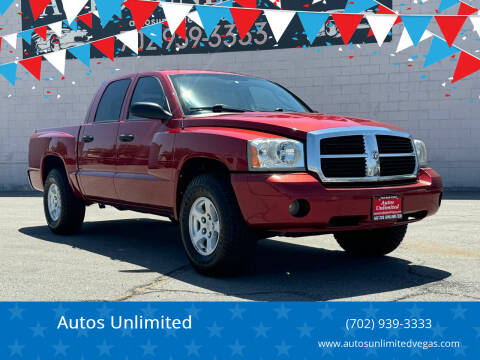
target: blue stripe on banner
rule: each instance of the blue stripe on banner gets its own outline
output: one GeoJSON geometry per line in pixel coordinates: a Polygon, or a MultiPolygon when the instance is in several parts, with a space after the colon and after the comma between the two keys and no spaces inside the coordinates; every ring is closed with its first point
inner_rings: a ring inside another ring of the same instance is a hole
{"type": "Polygon", "coordinates": [[[336,302],[332,303],[294,302],[231,303],[223,302],[186,303],[182,302],[156,303],[100,303],[96,302],[40,303],[0,303],[0,313],[2,313],[0,359],[98,359],[102,358],[127,359],[159,358],[164,359],[229,359],[233,358],[256,359],[319,359],[325,357],[339,359],[356,359],[372,357],[380,359],[403,359],[417,356],[422,359],[475,358],[480,334],[479,303],[459,302],[454,303],[440,302],[418,303],[400,302],[336,302]]]}

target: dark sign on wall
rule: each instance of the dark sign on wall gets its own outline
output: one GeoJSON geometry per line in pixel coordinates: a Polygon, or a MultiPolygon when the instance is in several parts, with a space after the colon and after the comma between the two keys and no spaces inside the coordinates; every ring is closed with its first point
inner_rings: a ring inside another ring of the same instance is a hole
{"type": "MultiPolygon", "coordinates": [[[[208,39],[204,29],[187,17],[186,26],[186,40],[176,34],[172,35],[167,27],[163,27],[163,43],[160,47],[141,32],[139,34],[139,46],[142,50],[140,55],[159,55],[237,51],[336,45],[344,44],[339,32],[331,17],[327,21],[312,44],[308,40],[298,16],[294,16],[279,42],[276,41],[265,17],[262,13],[257,19],[249,34],[243,40],[238,36],[235,25],[223,20],[219,23],[208,39]]],[[[79,45],[117,34],[124,31],[135,29],[135,25],[128,9],[124,7],[121,18],[114,17],[106,26],[102,27],[99,19],[94,15],[92,28],[79,21],[70,26],[64,23],[61,38],[48,28],[47,41],[33,32],[31,44],[23,40],[24,58],[43,54],[53,51],[79,45]]],[[[22,26],[23,30],[45,25],[66,19],[61,0],[53,0],[37,20],[33,21],[29,1],[22,0],[22,26]]],[[[342,13],[347,0],[282,0],[282,10],[318,11],[336,13],[342,13]]],[[[376,43],[374,36],[368,36],[370,28],[365,17],[359,25],[351,40],[354,43],[376,43]]],[[[147,21],[145,26],[165,21],[163,10],[159,6],[147,21]]],[[[115,57],[129,56],[133,55],[132,51],[117,40],[115,57]]],[[[183,3],[190,3],[200,5],[220,5],[221,1],[213,2],[209,0],[184,0],[183,3]]],[[[269,0],[257,0],[257,7],[264,9],[279,9],[269,0]]],[[[90,12],[95,9],[94,1],[90,0],[79,15],[90,12]]],[[[91,57],[97,57],[104,56],[97,50],[92,48],[91,57]]],[[[378,1],[391,8],[393,0],[380,0],[378,1]]],[[[366,12],[373,12],[377,9],[373,7],[366,12]]],[[[392,38],[390,34],[385,41],[391,41],[392,38]]]]}

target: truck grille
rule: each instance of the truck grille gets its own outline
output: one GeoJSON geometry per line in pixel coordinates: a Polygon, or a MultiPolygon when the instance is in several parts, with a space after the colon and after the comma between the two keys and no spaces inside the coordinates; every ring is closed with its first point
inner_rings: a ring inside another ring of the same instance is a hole
{"type": "Polygon", "coordinates": [[[358,182],[362,183],[383,182],[390,182],[400,180],[415,179],[418,167],[416,155],[412,141],[408,134],[378,127],[354,127],[330,130],[322,130],[311,132],[307,135],[307,161],[309,170],[316,172],[324,183],[347,183],[358,182]]]}

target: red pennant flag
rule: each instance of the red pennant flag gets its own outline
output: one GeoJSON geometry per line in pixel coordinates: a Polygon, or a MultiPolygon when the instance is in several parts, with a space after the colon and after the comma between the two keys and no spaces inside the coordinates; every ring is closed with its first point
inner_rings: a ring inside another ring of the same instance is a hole
{"type": "Polygon", "coordinates": [[[46,40],[47,32],[47,27],[46,25],[38,28],[36,28],[34,29],[35,33],[36,33],[44,40],[46,40]]]}
{"type": "Polygon", "coordinates": [[[42,57],[43,56],[37,56],[35,57],[34,57],[19,61],[20,64],[38,80],[40,80],[41,71],[42,57]]]}
{"type": "Polygon", "coordinates": [[[462,51],[460,54],[456,68],[453,77],[452,84],[459,80],[479,70],[480,68],[480,59],[473,56],[467,53],[462,51]]]}
{"type": "Polygon", "coordinates": [[[78,20],[79,19],[86,25],[91,28],[92,28],[92,13],[88,13],[83,15],[78,16],[78,20]]]}
{"type": "Polygon", "coordinates": [[[247,9],[239,8],[229,8],[241,39],[243,39],[249,31],[256,20],[260,14],[261,14],[262,10],[247,9]]]}
{"type": "Polygon", "coordinates": [[[450,48],[458,34],[467,18],[467,16],[434,16],[440,29],[445,37],[445,39],[450,48]]]}
{"type": "Polygon", "coordinates": [[[186,19],[184,19],[180,25],[178,27],[175,32],[176,34],[180,36],[184,39],[186,39],[186,19]]]}
{"type": "Polygon", "coordinates": [[[35,21],[43,12],[51,1],[52,0],[29,0],[30,5],[32,12],[32,14],[35,21]]]}
{"type": "Polygon", "coordinates": [[[158,6],[159,2],[154,1],[132,0],[128,0],[123,3],[130,11],[135,24],[138,32],[142,28],[146,21],[151,15],[158,6]]]}
{"type": "Polygon", "coordinates": [[[470,15],[480,10],[467,4],[463,2],[460,2],[460,5],[458,11],[458,15],[470,15]]]}
{"type": "Polygon", "coordinates": [[[2,37],[0,37],[0,53],[1,51],[2,41],[2,37]]]}
{"type": "Polygon", "coordinates": [[[115,38],[114,36],[103,39],[91,43],[96,48],[103,54],[112,61],[114,61],[114,48],[115,38]]]}
{"type": "Polygon", "coordinates": [[[340,33],[345,45],[349,43],[351,38],[353,35],[363,17],[363,14],[332,14],[333,19],[340,33]]]}
{"type": "Polygon", "coordinates": [[[235,0],[236,3],[245,8],[250,8],[254,9],[257,8],[257,4],[256,0],[235,0]]]}

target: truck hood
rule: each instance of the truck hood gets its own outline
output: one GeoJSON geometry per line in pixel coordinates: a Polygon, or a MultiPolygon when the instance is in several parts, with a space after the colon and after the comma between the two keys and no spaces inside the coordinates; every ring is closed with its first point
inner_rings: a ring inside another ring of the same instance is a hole
{"type": "Polygon", "coordinates": [[[403,131],[403,129],[384,123],[358,118],[325,114],[313,113],[298,113],[248,112],[237,114],[225,114],[186,118],[184,121],[184,127],[216,127],[239,128],[260,131],[293,138],[305,139],[307,133],[311,131],[318,130],[335,128],[361,126],[374,126],[403,131]]]}

